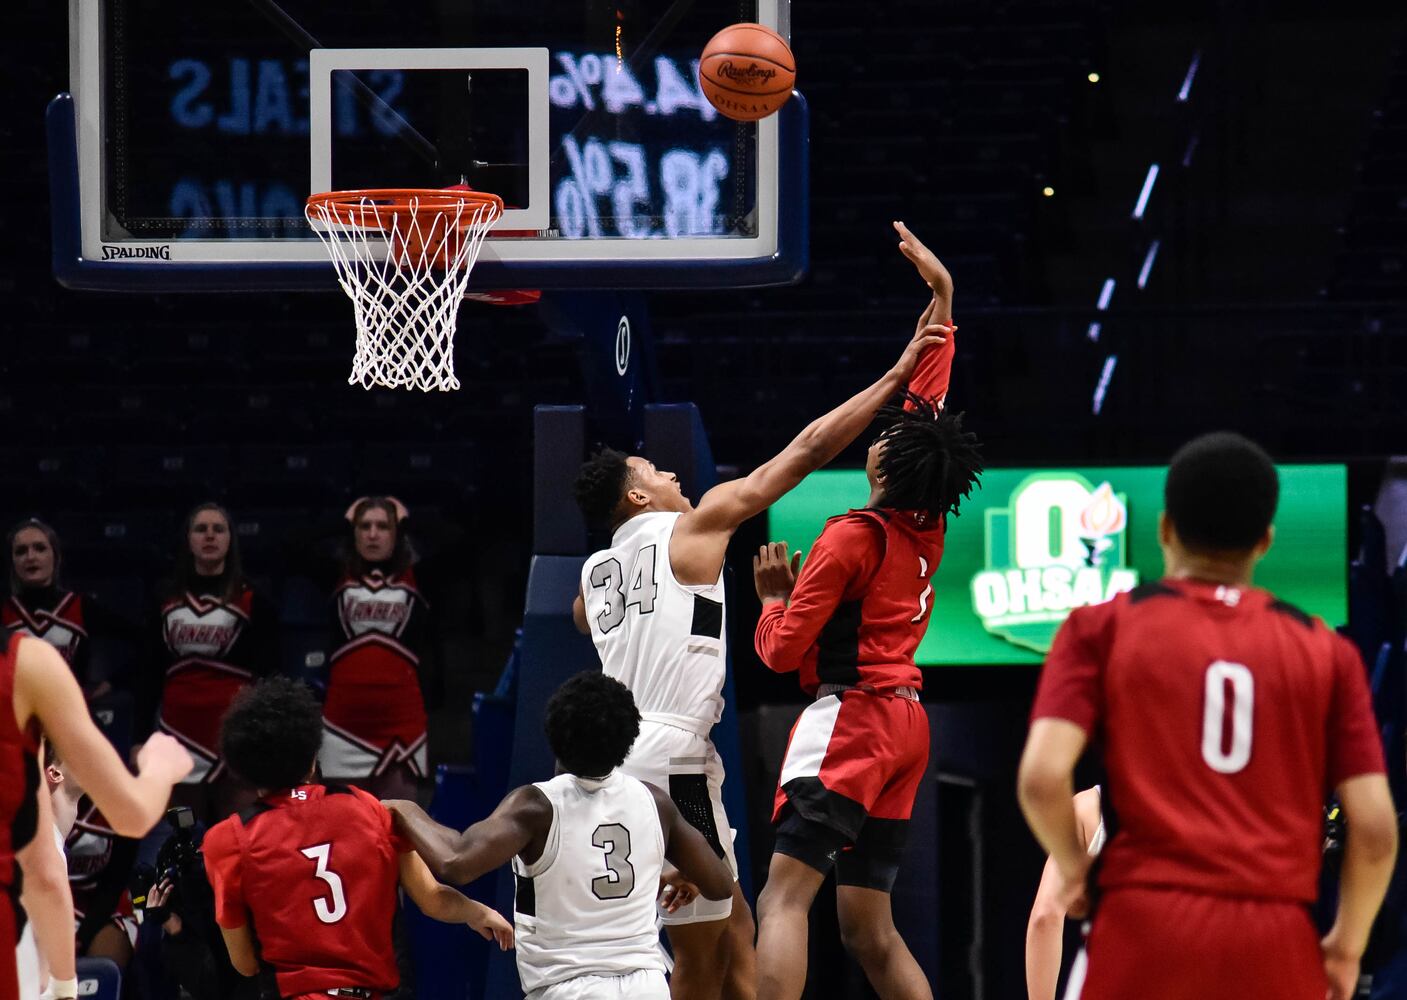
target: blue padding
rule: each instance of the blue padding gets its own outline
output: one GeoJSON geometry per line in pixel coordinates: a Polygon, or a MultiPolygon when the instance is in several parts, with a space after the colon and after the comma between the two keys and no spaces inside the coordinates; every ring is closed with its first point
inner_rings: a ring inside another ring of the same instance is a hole
{"type": "Polygon", "coordinates": [[[122,976],[120,969],[110,958],[77,958],[76,965],[76,977],[78,981],[78,995],[86,1000],[118,1000],[121,992],[122,976]]]}
{"type": "MultiPolygon", "coordinates": [[[[421,997],[481,997],[491,944],[464,926],[445,924],[427,917],[407,898],[404,907],[416,974],[416,994],[421,997]]],[[[457,830],[462,830],[483,818],[497,802],[485,805],[474,768],[442,766],[437,770],[434,800],[430,813],[436,821],[457,830]]],[[[485,877],[463,889],[469,896],[493,906],[494,877],[485,877]]]]}
{"type": "MultiPolygon", "coordinates": [[[[542,719],[547,699],[565,680],[584,669],[599,669],[599,661],[590,640],[577,631],[571,617],[572,603],[578,591],[583,556],[534,555],[529,576],[519,662],[518,696],[515,710],[507,788],[551,778],[556,768],[543,734],[542,719]]],[[[491,952],[485,995],[496,999],[521,997],[513,953],[491,952]]],[[[494,902],[501,913],[512,913],[512,880],[506,868],[497,873],[494,902]]]]}
{"type": "Polygon", "coordinates": [[[587,536],[583,516],[573,499],[572,487],[586,452],[586,421],[584,408],[578,405],[564,406],[539,406],[534,409],[533,499],[534,508],[533,552],[558,555],[587,555],[587,536]]]}

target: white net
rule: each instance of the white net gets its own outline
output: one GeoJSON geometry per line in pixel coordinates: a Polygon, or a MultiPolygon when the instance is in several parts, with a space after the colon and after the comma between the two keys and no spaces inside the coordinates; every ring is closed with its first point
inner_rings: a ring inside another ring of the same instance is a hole
{"type": "Polygon", "coordinates": [[[498,199],[474,192],[428,191],[396,193],[402,197],[383,197],[377,192],[361,192],[351,197],[317,197],[310,199],[305,214],[332,257],[339,283],[353,303],[357,331],[355,356],[348,384],[447,391],[460,388],[454,372],[453,348],[458,310],[487,232],[503,212],[498,199]]]}

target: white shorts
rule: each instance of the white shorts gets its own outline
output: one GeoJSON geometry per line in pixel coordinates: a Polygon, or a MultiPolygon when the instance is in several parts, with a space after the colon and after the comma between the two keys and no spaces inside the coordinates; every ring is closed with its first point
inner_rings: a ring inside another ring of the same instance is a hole
{"type": "Polygon", "coordinates": [[[527,1000],[669,1000],[670,994],[664,973],[657,970],[642,970],[621,976],[582,976],[544,987],[527,994],[527,1000]]]}
{"type": "MultiPolygon", "coordinates": [[[[646,720],[641,722],[640,733],[620,771],[628,775],[652,784],[669,794],[688,822],[701,832],[722,856],[736,880],[738,871],[733,844],[734,833],[729,824],[721,797],[724,769],[719,755],[709,739],[671,725],[646,720]]],[[[700,897],[672,914],[659,913],[664,925],[677,925],[725,919],[731,915],[732,899],[714,901],[700,897]]]]}
{"type": "MultiPolygon", "coordinates": [[[[18,1000],[38,1000],[40,995],[41,963],[33,932],[33,923],[28,920],[16,946],[17,971],[18,975],[18,1000]]],[[[0,905],[10,905],[1,901],[0,905]]]]}

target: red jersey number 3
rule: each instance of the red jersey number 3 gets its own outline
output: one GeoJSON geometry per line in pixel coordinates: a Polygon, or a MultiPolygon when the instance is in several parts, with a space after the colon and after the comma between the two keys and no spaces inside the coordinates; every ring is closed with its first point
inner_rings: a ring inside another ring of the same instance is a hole
{"type": "Polygon", "coordinates": [[[324,843],[305,848],[301,852],[304,856],[316,862],[315,877],[322,880],[327,884],[330,897],[318,897],[313,900],[314,909],[319,920],[325,924],[335,924],[343,919],[348,911],[341,876],[328,868],[332,843],[324,843]]]}

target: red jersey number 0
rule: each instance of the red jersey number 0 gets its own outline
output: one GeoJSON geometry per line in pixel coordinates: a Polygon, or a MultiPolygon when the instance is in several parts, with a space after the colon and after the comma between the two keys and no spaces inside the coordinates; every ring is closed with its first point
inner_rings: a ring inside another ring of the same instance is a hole
{"type": "Polygon", "coordinates": [[[328,868],[331,844],[324,843],[303,849],[300,853],[316,862],[315,876],[327,883],[331,898],[318,897],[313,900],[314,908],[318,919],[325,924],[335,924],[346,916],[348,910],[343,889],[342,878],[328,868]]]}

